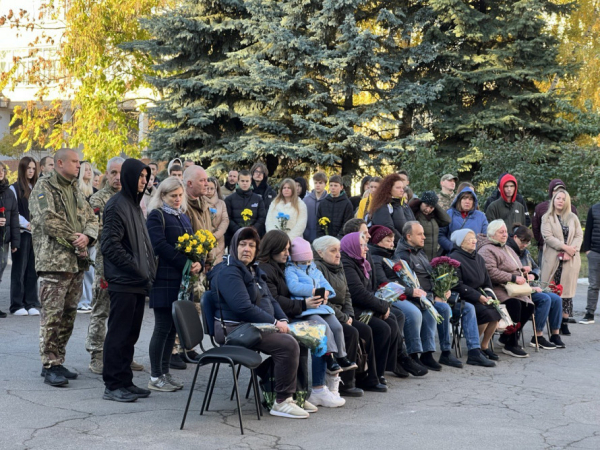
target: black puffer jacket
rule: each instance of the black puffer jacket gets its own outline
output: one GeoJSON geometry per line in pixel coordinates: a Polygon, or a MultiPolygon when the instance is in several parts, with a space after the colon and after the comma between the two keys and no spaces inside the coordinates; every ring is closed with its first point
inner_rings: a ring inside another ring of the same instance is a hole
{"type": "Polygon", "coordinates": [[[254,227],[261,237],[265,234],[265,229],[266,211],[262,197],[251,190],[244,191],[238,188],[235,192],[229,195],[225,198],[225,202],[229,219],[229,225],[225,237],[226,246],[228,246],[235,232],[244,226],[241,213],[245,209],[250,209],[253,213],[248,226],[254,227]]]}
{"type": "Polygon", "coordinates": [[[371,255],[373,263],[373,272],[375,275],[376,281],[376,285],[379,286],[382,284],[392,282],[399,282],[398,278],[393,270],[383,259],[388,259],[394,262],[394,250],[380,247],[375,245],[369,244],[369,254],[371,255]]]}
{"type": "Polygon", "coordinates": [[[265,175],[263,181],[258,186],[254,180],[252,180],[252,188],[255,194],[258,194],[262,198],[264,205],[265,211],[268,211],[271,203],[276,197],[277,193],[268,183],[268,176],[265,175]]]}
{"type": "Polygon", "coordinates": [[[381,225],[390,229],[394,232],[395,244],[399,242],[402,236],[402,228],[406,222],[416,220],[412,210],[408,204],[402,204],[401,199],[393,198],[390,202],[375,210],[370,219],[373,225],[381,225]]]}
{"type": "Polygon", "coordinates": [[[341,259],[349,290],[355,314],[359,315],[365,310],[371,310],[377,315],[382,316],[387,313],[389,307],[388,303],[378,298],[374,295],[377,290],[376,279],[371,270],[370,278],[366,277],[358,262],[344,252],[341,252],[341,259]]]}
{"type": "Polygon", "coordinates": [[[138,183],[140,175],[145,168],[147,172],[147,183],[150,178],[150,168],[140,161],[135,159],[128,159],[122,164],[121,179],[122,190],[109,199],[104,210],[101,244],[101,250],[104,262],[104,277],[108,283],[108,291],[145,294],[149,292],[155,277],[156,267],[152,245],[147,231],[146,222],[140,204],[144,192],[138,192],[138,183]]]}
{"type": "Polygon", "coordinates": [[[0,235],[4,232],[4,244],[11,243],[11,247],[14,249],[20,247],[20,237],[19,214],[17,201],[6,180],[3,180],[0,184],[0,208],[4,208],[4,212],[0,213],[0,217],[6,218],[6,223],[4,227],[0,227],[0,235]]]}
{"type": "Polygon", "coordinates": [[[286,316],[291,317],[299,316],[302,312],[306,310],[306,304],[304,300],[292,300],[290,293],[285,280],[285,273],[284,275],[285,264],[280,264],[272,260],[266,263],[260,262],[258,267],[264,274],[263,278],[265,281],[272,295],[279,304],[286,316]]]}
{"type": "Polygon", "coordinates": [[[318,204],[317,221],[317,229],[316,234],[317,238],[327,235],[334,236],[338,236],[344,225],[347,221],[353,218],[354,213],[354,209],[350,201],[343,191],[338,197],[333,197],[329,194],[318,204]],[[325,233],[325,228],[319,225],[319,220],[324,217],[326,217],[330,220],[325,233]]]}
{"type": "Polygon", "coordinates": [[[447,256],[461,263],[460,267],[456,270],[459,280],[458,284],[451,290],[458,293],[461,299],[473,304],[477,304],[482,294],[481,289],[488,288],[492,290],[493,286],[485,265],[485,260],[476,252],[470,253],[455,245],[453,249],[447,256]]]}

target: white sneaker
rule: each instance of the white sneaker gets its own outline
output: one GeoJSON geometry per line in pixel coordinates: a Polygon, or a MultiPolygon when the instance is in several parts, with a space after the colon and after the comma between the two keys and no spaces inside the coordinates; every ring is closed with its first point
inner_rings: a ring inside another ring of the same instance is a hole
{"type": "Polygon", "coordinates": [[[91,312],[91,307],[89,310],[87,306],[82,306],[77,308],[77,313],[86,314],[92,313],[91,312]]]}
{"type": "Polygon", "coordinates": [[[13,313],[13,315],[18,316],[27,316],[28,314],[27,310],[25,308],[21,308],[13,313]]]}
{"type": "Polygon", "coordinates": [[[37,316],[41,315],[40,314],[40,312],[35,308],[29,308],[31,309],[27,310],[28,315],[37,316]]]}
{"type": "Polygon", "coordinates": [[[317,406],[322,406],[331,408],[340,407],[344,405],[346,401],[344,398],[334,396],[334,395],[325,385],[319,393],[313,390],[308,400],[311,403],[317,406]]]}
{"type": "Polygon", "coordinates": [[[334,375],[326,374],[325,381],[326,379],[326,385],[329,390],[335,397],[340,398],[341,398],[339,392],[339,384],[343,383],[340,376],[338,375],[334,375]]]}
{"type": "Polygon", "coordinates": [[[298,406],[294,401],[292,397],[290,397],[284,401],[280,403],[275,402],[270,412],[271,415],[288,418],[297,419],[304,419],[309,417],[309,413],[303,409],[298,406]]]}
{"type": "Polygon", "coordinates": [[[309,413],[313,413],[318,411],[318,409],[316,406],[305,400],[304,405],[304,410],[309,413]]]}

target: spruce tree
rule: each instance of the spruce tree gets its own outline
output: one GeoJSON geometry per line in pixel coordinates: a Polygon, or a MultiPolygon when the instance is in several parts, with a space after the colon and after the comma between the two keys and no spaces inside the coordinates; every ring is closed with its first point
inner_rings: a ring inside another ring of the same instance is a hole
{"type": "Polygon", "coordinates": [[[334,168],[345,174],[355,174],[361,163],[370,165],[394,158],[406,146],[425,135],[427,129],[414,127],[413,113],[436,98],[441,87],[440,80],[423,81],[419,73],[435,56],[435,42],[411,44],[416,29],[421,29],[418,7],[406,1],[362,0],[288,0],[273,2],[262,0],[216,0],[212,2],[189,1],[169,15],[155,18],[145,23],[155,38],[131,46],[161,60],[157,68],[165,75],[152,80],[165,96],[152,112],[161,126],[151,134],[151,155],[164,158],[177,154],[187,154],[213,164],[240,165],[259,159],[266,159],[282,167],[282,172],[307,170],[317,165],[334,168]]]}

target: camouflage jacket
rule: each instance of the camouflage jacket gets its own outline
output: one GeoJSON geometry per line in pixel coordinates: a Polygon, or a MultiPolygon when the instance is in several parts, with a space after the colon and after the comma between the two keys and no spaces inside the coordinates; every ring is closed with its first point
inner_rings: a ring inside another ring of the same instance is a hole
{"type": "Polygon", "coordinates": [[[98,220],[98,234],[96,244],[95,272],[96,276],[103,276],[103,259],[100,242],[103,222],[103,215],[106,204],[110,198],[119,191],[107,185],[103,188],[91,196],[89,202],[98,220]]]}
{"type": "MultiPolygon", "coordinates": [[[[70,242],[74,239],[75,227],[69,223],[64,201],[55,172],[39,179],[30,196],[29,204],[35,259],[36,272],[66,272],[75,273],[89,268],[87,263],[77,257],[73,250],[59,244],[56,238],[63,238],[70,242]]],[[[78,219],[83,233],[89,237],[91,246],[95,243],[98,232],[98,221],[85,197],[75,183],[72,188],[75,192],[78,219]]]]}

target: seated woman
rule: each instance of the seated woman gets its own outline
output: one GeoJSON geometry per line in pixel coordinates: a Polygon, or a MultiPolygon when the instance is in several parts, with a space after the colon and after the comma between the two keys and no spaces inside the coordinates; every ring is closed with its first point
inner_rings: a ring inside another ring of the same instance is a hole
{"type": "Polygon", "coordinates": [[[384,374],[386,369],[391,371],[395,370],[398,348],[399,333],[397,318],[390,314],[390,307],[388,303],[376,297],[377,285],[371,266],[367,258],[368,247],[366,237],[358,232],[352,232],[343,237],[340,244],[342,262],[355,314],[360,315],[364,310],[369,310],[374,313],[368,324],[372,330],[376,357],[376,370],[380,384],[366,383],[360,387],[366,390],[372,390],[380,392],[386,392],[387,388],[383,382],[385,381],[384,374]]]}
{"type": "MultiPolygon", "coordinates": [[[[348,357],[355,361],[358,349],[359,338],[365,342],[365,351],[368,355],[367,372],[362,378],[366,380],[366,384],[378,384],[377,372],[370,369],[375,367],[375,354],[373,344],[373,335],[370,327],[355,318],[350,294],[343,267],[341,263],[340,241],[332,236],[325,236],[314,240],[313,245],[315,252],[315,264],[336,292],[336,296],[327,303],[333,308],[336,317],[342,325],[346,342],[348,357]],[[349,343],[348,336],[356,336],[349,343]]],[[[341,395],[356,396],[362,396],[362,389],[355,387],[355,370],[342,372],[341,379],[343,385],[340,389],[341,395]]]]}
{"type": "Polygon", "coordinates": [[[506,283],[511,282],[521,285],[528,283],[522,272],[523,267],[516,253],[506,245],[508,234],[504,220],[498,219],[489,223],[487,230],[487,236],[482,234],[478,235],[478,252],[483,258],[493,286],[493,290],[499,301],[506,305],[509,314],[515,324],[514,329],[507,330],[500,336],[500,342],[504,344],[503,353],[516,357],[524,358],[530,356],[518,344],[519,336],[523,327],[530,318],[534,311],[534,305],[528,296],[510,297],[505,287],[506,283]]]}
{"type": "MultiPolygon", "coordinates": [[[[289,257],[290,243],[289,235],[280,230],[273,230],[266,233],[261,243],[258,256],[259,268],[264,274],[266,284],[270,292],[288,317],[297,317],[304,311],[318,307],[321,302],[321,298],[308,297],[303,300],[292,300],[288,287],[285,280],[284,270],[289,257]]],[[[312,357],[312,393],[309,402],[317,406],[334,407],[344,406],[345,400],[339,398],[338,388],[340,377],[336,374],[332,376],[326,374],[326,364],[323,358],[312,357]]],[[[307,359],[306,347],[300,346],[301,358],[307,359]]],[[[327,339],[333,339],[333,335],[329,334],[327,339]]],[[[306,320],[313,317],[305,317],[301,320],[306,320]]],[[[305,362],[301,359],[301,365],[305,362]]]]}
{"type": "Polygon", "coordinates": [[[296,389],[300,350],[298,343],[294,337],[288,334],[288,319],[277,302],[271,295],[255,262],[260,240],[255,228],[245,227],[238,230],[233,236],[229,247],[230,255],[209,272],[208,276],[215,301],[215,339],[221,344],[225,342],[225,332],[222,326],[221,317],[226,324],[226,331],[229,333],[242,323],[273,323],[280,332],[263,335],[261,343],[255,349],[272,356],[274,369],[276,400],[270,412],[271,415],[289,418],[307,418],[309,414],[294,402],[293,397],[296,389]]]}
{"type": "MultiPolygon", "coordinates": [[[[454,247],[448,256],[461,263],[457,271],[459,282],[451,291],[458,293],[460,299],[466,301],[475,309],[479,331],[478,335],[483,335],[481,342],[481,351],[491,360],[499,360],[498,356],[489,347],[490,340],[493,336],[501,317],[495,307],[487,303],[491,300],[490,294],[485,293],[484,289],[493,289],[492,282],[486,269],[484,259],[476,252],[477,240],[476,233],[468,229],[454,231],[451,237],[454,247]]],[[[469,358],[472,351],[469,347],[469,358]]]]}
{"type": "MultiPolygon", "coordinates": [[[[562,300],[560,296],[551,292],[542,292],[541,287],[535,287],[531,297],[535,306],[536,332],[538,345],[544,349],[565,348],[565,345],[560,337],[559,333],[562,321],[562,300]],[[545,326],[548,318],[552,335],[549,341],[545,339],[543,332],[545,326]]],[[[540,270],[527,248],[530,244],[533,237],[533,232],[528,228],[516,222],[506,244],[518,255],[529,280],[538,280],[540,276],[540,270]]],[[[536,343],[534,336],[529,345],[535,347],[536,343]]]]}
{"type": "MultiPolygon", "coordinates": [[[[186,233],[192,233],[192,227],[189,219],[185,214],[186,205],[185,192],[182,182],[173,176],[162,182],[148,206],[147,228],[155,255],[159,257],[158,267],[155,280],[150,293],[149,307],[154,309],[155,326],[150,342],[149,352],[151,367],[151,377],[147,387],[154,391],[171,392],[183,388],[183,384],[175,380],[169,372],[169,365],[176,334],[175,327],[171,312],[173,303],[177,301],[181,283],[183,270],[188,260],[186,256],[175,248],[179,237],[186,233]]],[[[191,267],[191,273],[196,274],[201,271],[201,264],[195,261],[191,267]]]]}

